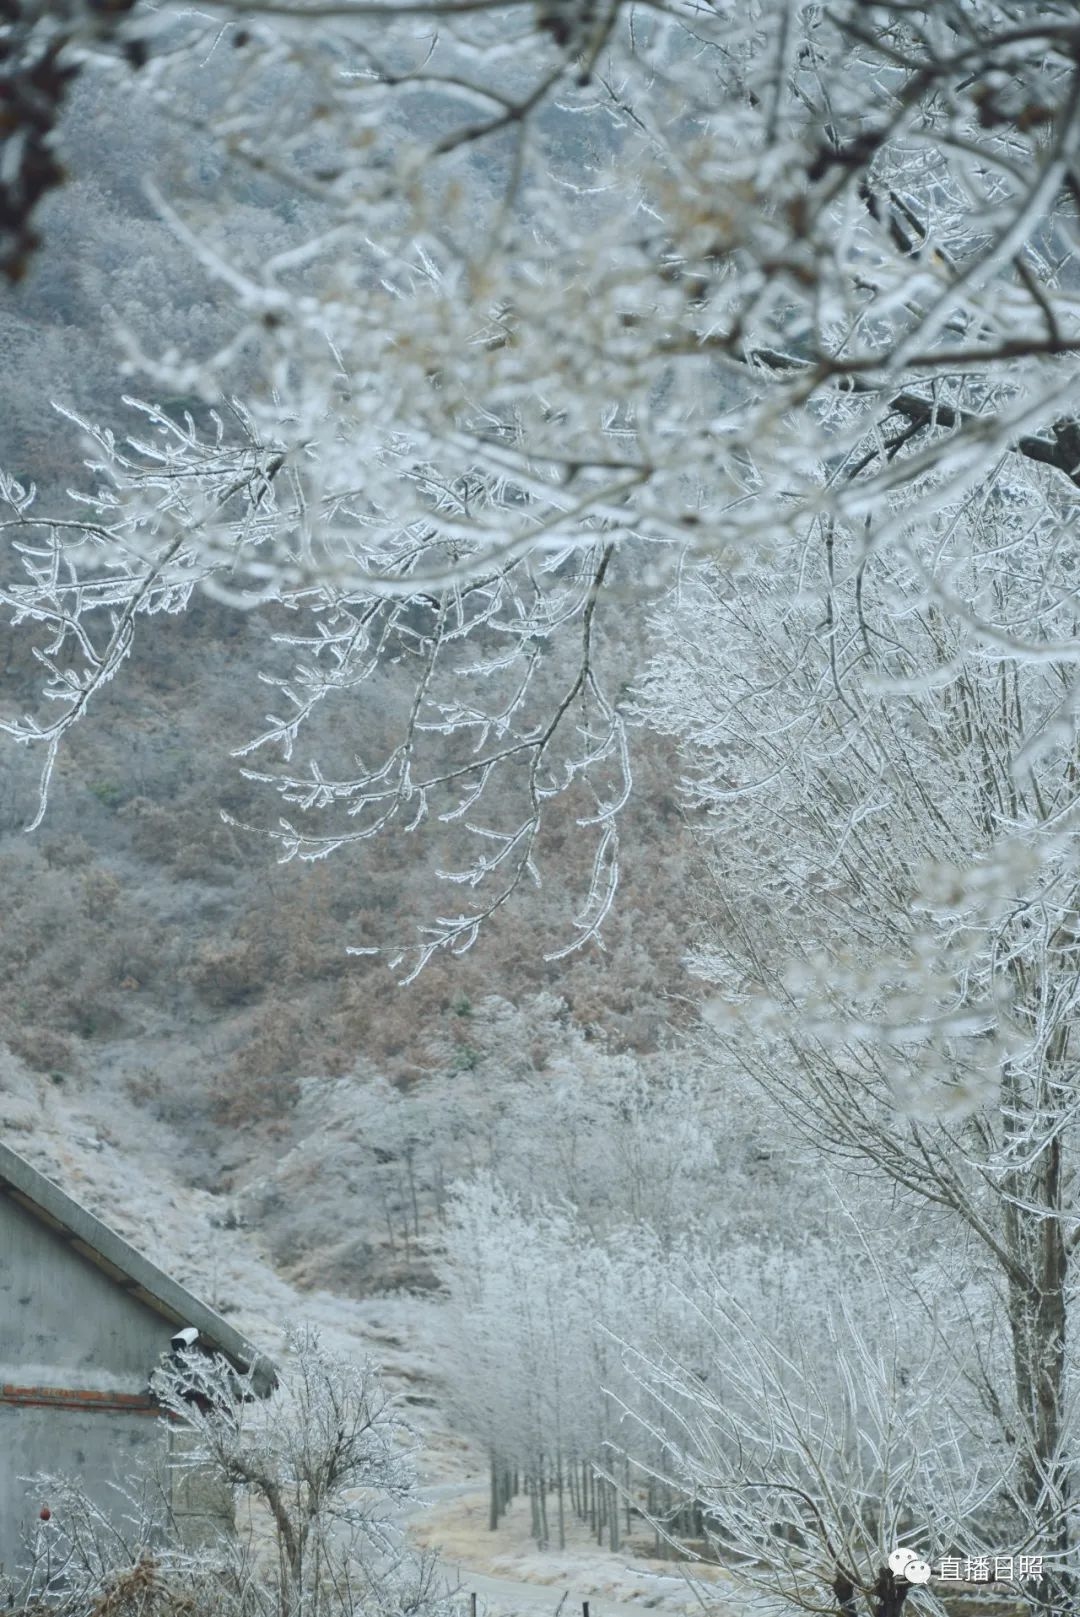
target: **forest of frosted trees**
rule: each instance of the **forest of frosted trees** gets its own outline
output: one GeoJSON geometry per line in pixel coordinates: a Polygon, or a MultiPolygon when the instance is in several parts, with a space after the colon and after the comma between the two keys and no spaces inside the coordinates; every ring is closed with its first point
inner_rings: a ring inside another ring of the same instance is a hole
{"type": "MultiPolygon", "coordinates": [[[[213,800],[129,788],[122,758],[95,794],[173,884],[279,864],[325,884],[301,923],[269,885],[263,932],[198,937],[169,991],[232,1009],[272,986],[277,1010],[206,1113],[219,1129],[289,1128],[310,1071],[337,1085],[334,1142],[284,1158],[278,1195],[249,1198],[292,1261],[321,1245],[332,1222],[366,1219],[407,1267],[420,1253],[444,1306],[439,1373],[451,1415],[487,1456],[491,1527],[524,1494],[537,1543],[559,1545],[576,1519],[612,1550],[643,1531],[657,1553],[720,1560],[739,1599],[843,1617],[895,1617],[906,1600],[945,1613],[952,1565],[1011,1611],[1072,1617],[1080,1600],[1077,1375],[1080,692],[1080,16],[1070,0],[749,0],[239,0],[98,6],[15,0],[0,10],[0,332],[8,406],[0,431],[6,814],[45,847],[93,727],[124,714],[136,760],[148,673],[190,622],[188,697],[168,712],[232,758],[213,800]],[[321,1045],[305,1032],[299,978],[320,982],[321,1045]],[[888,1561],[900,1544],[931,1565],[919,1587],[888,1561]],[[200,717],[200,646],[218,682],[214,709],[200,717]]],[[[49,1011],[83,962],[39,964],[39,944],[24,936],[2,956],[4,1037],[44,1071],[109,1031],[49,1011]]],[[[422,1600],[349,1581],[313,1595],[282,1543],[280,1612],[422,1609],[422,1600]]],[[[115,968],[137,986],[154,972],[153,940],[115,968]]],[[[28,904],[48,879],[5,853],[28,904]]],[[[85,907],[128,913],[98,876],[85,907]]],[[[237,1486],[272,1491],[230,1451],[237,1486]]]]}

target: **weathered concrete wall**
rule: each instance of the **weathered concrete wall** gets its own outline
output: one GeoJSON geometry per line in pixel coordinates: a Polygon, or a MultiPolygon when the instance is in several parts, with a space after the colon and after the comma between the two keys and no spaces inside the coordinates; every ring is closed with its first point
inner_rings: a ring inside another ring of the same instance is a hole
{"type": "MultiPolygon", "coordinates": [[[[45,1471],[69,1475],[107,1513],[118,1519],[126,1508],[112,1483],[128,1484],[137,1475],[139,1458],[164,1460],[170,1446],[170,1431],[155,1415],[107,1408],[41,1407],[31,1402],[34,1387],[136,1399],[147,1393],[149,1380],[175,1327],[130,1294],[30,1213],[0,1194],[0,1390],[0,1443],[0,1568],[11,1574],[25,1558],[25,1541],[42,1504],[41,1489],[20,1479],[45,1471]]],[[[222,1500],[192,1475],[178,1486],[176,1504],[185,1538],[206,1543],[221,1525],[222,1500]]]]}
{"type": "Polygon", "coordinates": [[[119,1521],[126,1508],[114,1485],[129,1486],[143,1457],[152,1462],[164,1454],[160,1422],[150,1416],[100,1411],[0,1405],[0,1571],[13,1575],[27,1557],[27,1539],[33,1535],[41,1505],[57,1506],[41,1486],[23,1479],[41,1470],[72,1477],[111,1518],[119,1521]]]}
{"type": "Polygon", "coordinates": [[[168,1344],[172,1329],[161,1316],[125,1292],[34,1217],[6,1197],[0,1195],[0,1381],[24,1385],[50,1381],[61,1385],[140,1393],[146,1390],[150,1374],[168,1344]]]}

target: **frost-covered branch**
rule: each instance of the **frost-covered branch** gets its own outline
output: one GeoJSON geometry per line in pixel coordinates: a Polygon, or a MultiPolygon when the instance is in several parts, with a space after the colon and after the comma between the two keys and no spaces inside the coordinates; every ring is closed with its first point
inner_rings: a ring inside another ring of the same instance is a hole
{"type": "MultiPolygon", "coordinates": [[[[543,822],[558,804],[596,841],[570,944],[596,940],[617,882],[616,819],[630,789],[624,718],[598,651],[600,626],[671,584],[683,556],[733,569],[794,556],[810,532],[863,522],[866,546],[911,566],[904,523],[934,520],[942,497],[977,499],[1005,454],[1053,469],[1070,499],[1077,474],[1075,400],[1080,331],[1075,285],[1079,101],[1075,20],[1060,6],[1018,19],[1007,4],[965,10],[846,3],[826,10],[771,0],[736,16],[681,5],[475,7],[246,5],[222,18],[170,17],[169,49],[148,48],[143,93],[175,127],[214,142],[229,173],[279,188],[281,249],[245,258],[213,211],[151,189],[159,214],[232,310],[226,339],[189,352],[122,333],[146,397],[188,399],[188,419],[149,405],[137,442],[79,424],[93,446],[88,489],[53,513],[8,479],[9,549],[0,594],[16,630],[33,637],[59,717],[4,720],[10,734],[44,749],[44,789],[60,739],[122,665],[141,621],[202,591],[239,608],[261,606],[293,668],[266,668],[282,699],[258,738],[235,738],[255,777],[299,811],[270,831],[286,857],[314,858],[396,827],[443,824],[450,848],[433,862],[477,900],[387,952],[412,971],[440,948],[460,949],[543,862],[543,822]],[[328,715],[395,681],[409,671],[393,737],[357,731],[358,768],[326,753],[328,715]]],[[[1076,635],[997,623],[996,634],[1035,657],[1074,656],[1076,635]]],[[[950,618],[979,609],[931,567],[927,586],[950,618]]]]}

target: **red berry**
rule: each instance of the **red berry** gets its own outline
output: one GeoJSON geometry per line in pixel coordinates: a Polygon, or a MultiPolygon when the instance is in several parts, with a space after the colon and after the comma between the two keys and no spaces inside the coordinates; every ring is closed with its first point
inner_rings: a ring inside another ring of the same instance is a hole
{"type": "Polygon", "coordinates": [[[47,1505],[43,1505],[39,1512],[39,1518],[43,1521],[47,1521],[51,1519],[51,1510],[47,1505]]]}

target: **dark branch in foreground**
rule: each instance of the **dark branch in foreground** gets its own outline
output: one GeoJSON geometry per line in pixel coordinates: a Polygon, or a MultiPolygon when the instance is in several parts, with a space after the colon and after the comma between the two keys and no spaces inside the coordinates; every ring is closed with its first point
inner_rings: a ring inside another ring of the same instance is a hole
{"type": "MultiPolygon", "coordinates": [[[[80,70],[70,48],[80,40],[114,40],[138,0],[108,0],[108,4],[89,7],[81,18],[77,6],[64,16],[44,0],[0,0],[0,271],[12,284],[22,280],[41,239],[32,221],[40,203],[67,178],[55,151],[57,128],[72,85],[80,70]]],[[[145,45],[131,38],[123,44],[123,54],[133,67],[145,61],[145,45]]]]}

